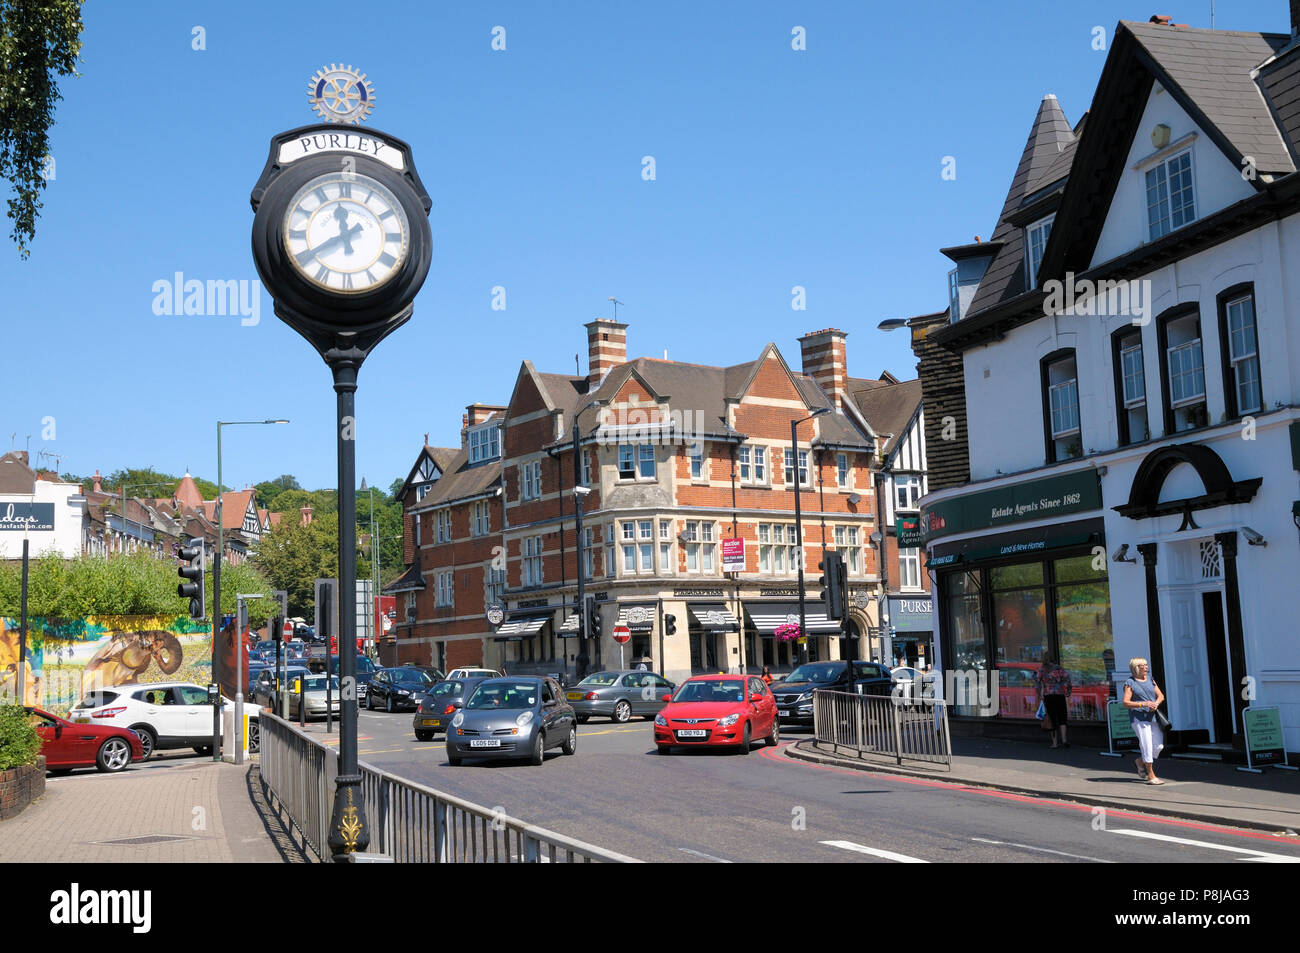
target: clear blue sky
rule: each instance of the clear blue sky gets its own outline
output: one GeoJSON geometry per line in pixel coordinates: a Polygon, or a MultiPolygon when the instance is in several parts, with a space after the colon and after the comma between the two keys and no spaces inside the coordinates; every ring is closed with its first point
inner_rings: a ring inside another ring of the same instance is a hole
{"type": "MultiPolygon", "coordinates": [[[[0,441],[58,453],[65,473],[143,466],[216,478],[215,420],[288,416],[291,426],[226,430],[225,481],[235,487],[290,471],[309,489],[335,485],[333,398],[327,369],[311,348],[275,318],[264,292],[258,326],[242,327],[238,317],[155,316],[152,287],[159,278],[253,279],[248,198],[274,133],[316,120],[305,102],[310,75],[332,61],[356,65],[375,83],[377,107],[368,125],[408,139],[433,202],[434,263],[411,322],[381,345],[363,368],[358,396],[358,473],[383,488],[410,468],[426,430],[434,444],[456,445],[464,404],[506,401],[522,358],[549,372],[586,368],[584,321],[608,314],[610,294],[626,303],[630,353],[719,365],[751,360],[769,339],[797,366],[799,334],[833,325],[847,330],[851,374],[915,376],[905,335],[874,330],[878,320],[943,308],[948,264],[937,248],[989,235],[1041,96],[1055,92],[1072,123],[1087,109],[1106,54],[1092,50],[1092,28],[1162,12],[1198,28],[1209,26],[1210,1],[931,3],[616,2],[501,3],[89,0],[80,79],[65,79],[52,142],[55,167],[28,262],[7,243],[0,252],[6,382],[0,441]],[[791,311],[791,286],[807,288],[807,311],[791,311]],[[506,288],[507,311],[491,311],[491,288],[506,288]],[[642,181],[643,155],[656,157],[657,181],[642,181]],[[491,50],[491,29],[506,27],[506,52],[491,50]],[[957,158],[957,180],[941,180],[941,159],[957,158]],[[807,51],[791,50],[793,26],[806,28],[807,51]],[[192,50],[192,27],[206,30],[206,50],[192,50]],[[55,418],[55,439],[42,439],[44,417],[55,418]],[[198,403],[181,398],[186,382],[197,385],[198,403]]],[[[1216,27],[1286,32],[1284,0],[1218,0],[1216,27]]]]}

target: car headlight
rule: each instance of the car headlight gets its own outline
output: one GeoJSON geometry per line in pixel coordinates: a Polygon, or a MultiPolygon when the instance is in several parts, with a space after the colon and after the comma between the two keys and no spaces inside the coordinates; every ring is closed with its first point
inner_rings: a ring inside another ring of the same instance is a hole
{"type": "Polygon", "coordinates": [[[516,725],[522,728],[530,724],[535,714],[531,711],[525,711],[519,714],[516,719],[516,725]]]}
{"type": "Polygon", "coordinates": [[[735,725],[739,719],[739,714],[733,714],[722,718],[718,722],[718,727],[723,728],[727,728],[735,725]]]}
{"type": "Polygon", "coordinates": [[[464,713],[459,710],[452,720],[452,727],[458,727],[464,723],[464,713]]]}
{"type": "Polygon", "coordinates": [[[410,696],[410,692],[407,690],[403,690],[399,689],[397,693],[402,696],[410,696]]]}
{"type": "Polygon", "coordinates": [[[655,715],[654,722],[655,725],[663,727],[667,727],[667,722],[662,713],[660,713],[655,715]]]}
{"type": "Polygon", "coordinates": [[[799,696],[797,700],[801,702],[811,700],[813,695],[813,690],[808,690],[799,696]]]}

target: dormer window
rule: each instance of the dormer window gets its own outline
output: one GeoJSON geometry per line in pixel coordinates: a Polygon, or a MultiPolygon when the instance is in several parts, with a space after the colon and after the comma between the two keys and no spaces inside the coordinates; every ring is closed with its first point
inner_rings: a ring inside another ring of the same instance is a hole
{"type": "Polygon", "coordinates": [[[948,274],[949,318],[950,322],[957,322],[960,318],[960,303],[959,292],[958,269],[954,268],[948,274]]]}
{"type": "Polygon", "coordinates": [[[1025,239],[1028,278],[1027,289],[1031,290],[1037,287],[1038,272],[1054,218],[1054,213],[1026,228],[1025,239]]]}
{"type": "Polygon", "coordinates": [[[1195,208],[1192,179],[1192,167],[1191,152],[1187,150],[1165,160],[1146,172],[1146,190],[1150,240],[1154,241],[1173,230],[1189,223],[1195,219],[1195,208]]]}
{"type": "Polygon", "coordinates": [[[490,423],[469,431],[470,464],[475,464],[498,458],[500,454],[500,423],[490,423]]]}

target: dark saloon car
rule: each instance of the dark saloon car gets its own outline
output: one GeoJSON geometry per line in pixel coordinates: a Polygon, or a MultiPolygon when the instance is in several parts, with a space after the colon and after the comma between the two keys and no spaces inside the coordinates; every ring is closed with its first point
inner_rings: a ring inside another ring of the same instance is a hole
{"type": "MultiPolygon", "coordinates": [[[[276,684],[276,673],[274,667],[269,667],[261,670],[255,678],[250,674],[251,687],[249,697],[258,706],[275,710],[276,684]]],[[[285,668],[285,687],[291,688],[295,680],[310,677],[308,669],[299,665],[290,665],[285,668]]]]}
{"type": "Polygon", "coordinates": [[[889,696],[892,682],[890,669],[880,664],[868,661],[853,661],[851,673],[849,669],[850,662],[842,661],[811,662],[800,665],[784,679],[771,685],[771,691],[776,700],[780,720],[782,724],[804,725],[811,726],[813,722],[813,691],[819,689],[848,693],[889,696]]]}
{"type": "Polygon", "coordinates": [[[430,678],[417,668],[397,667],[378,669],[369,683],[366,696],[366,708],[371,711],[380,706],[390,713],[403,708],[413,709],[418,706],[417,695],[422,695],[431,683],[430,678]]]}
{"type": "Polygon", "coordinates": [[[422,695],[413,719],[413,730],[418,741],[430,741],[437,732],[446,732],[453,716],[463,705],[465,699],[482,679],[453,679],[439,681],[427,687],[422,695]]]}
{"type": "Polygon", "coordinates": [[[94,767],[103,772],[118,772],[133,762],[145,760],[140,735],[126,728],[87,724],[76,724],[40,709],[28,708],[29,718],[42,742],[41,753],[46,757],[46,769],[52,774],[64,774],[77,767],[94,767]]]}
{"type": "MultiPolygon", "coordinates": [[[[355,661],[355,670],[357,701],[359,706],[364,704],[368,693],[369,685],[378,669],[370,659],[362,655],[358,654],[355,661]]],[[[329,655],[329,673],[339,675],[339,658],[337,654],[329,655]]],[[[318,666],[323,667],[323,659],[319,660],[313,660],[318,666]]]]}
{"type": "Polygon", "coordinates": [[[592,716],[608,717],[619,723],[625,723],[634,715],[649,719],[654,717],[664,707],[663,696],[674,692],[677,686],[653,672],[637,670],[621,670],[594,673],[566,691],[565,697],[574,709],[579,723],[584,723],[592,716]]]}
{"type": "Polygon", "coordinates": [[[522,676],[487,679],[479,683],[460,710],[453,716],[447,736],[446,747],[449,765],[460,765],[465,758],[527,759],[534,765],[542,765],[546,748],[559,746],[567,756],[576,753],[577,721],[573,708],[564,700],[558,683],[550,677],[522,676]]]}

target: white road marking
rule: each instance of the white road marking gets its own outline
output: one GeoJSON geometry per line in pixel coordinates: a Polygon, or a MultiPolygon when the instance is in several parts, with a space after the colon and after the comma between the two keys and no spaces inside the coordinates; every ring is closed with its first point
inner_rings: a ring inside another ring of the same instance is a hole
{"type": "Polygon", "coordinates": [[[1113,863],[1113,861],[1083,855],[1079,855],[1036,846],[981,838],[971,838],[972,841],[992,845],[1009,846],[1021,849],[1046,853],[1055,855],[1101,863],[1113,863]]]}
{"type": "Polygon", "coordinates": [[[680,851],[715,862],[729,864],[734,862],[695,850],[686,848],[679,848],[680,851]]]}
{"type": "Polygon", "coordinates": [[[873,848],[847,841],[820,841],[821,844],[870,855],[884,859],[902,863],[929,863],[929,861],[877,848],[873,848]]]}
{"type": "Polygon", "coordinates": [[[1107,828],[1107,832],[1205,848],[1246,855],[1245,860],[1258,862],[1281,863],[1300,863],[1300,857],[1293,857],[1256,850],[1217,844],[1193,839],[1176,837],[1171,835],[1128,829],[1119,829],[1107,828]]]}

